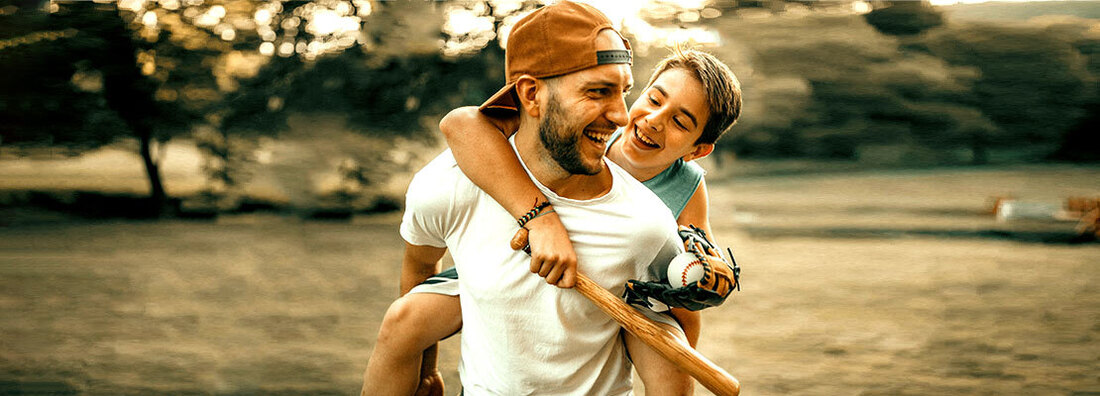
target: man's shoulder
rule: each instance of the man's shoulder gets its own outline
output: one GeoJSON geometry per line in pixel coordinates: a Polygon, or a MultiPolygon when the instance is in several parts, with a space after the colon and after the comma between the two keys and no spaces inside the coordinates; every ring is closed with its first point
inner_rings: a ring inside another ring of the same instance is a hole
{"type": "Polygon", "coordinates": [[[416,172],[415,178],[432,178],[453,177],[452,170],[457,168],[457,163],[450,149],[446,149],[438,155],[416,172]]]}
{"type": "Polygon", "coordinates": [[[406,195],[410,202],[419,199],[445,198],[449,199],[464,199],[468,198],[477,191],[476,187],[465,175],[458,166],[450,149],[447,149],[432,160],[418,171],[417,171],[409,185],[406,195]]]}

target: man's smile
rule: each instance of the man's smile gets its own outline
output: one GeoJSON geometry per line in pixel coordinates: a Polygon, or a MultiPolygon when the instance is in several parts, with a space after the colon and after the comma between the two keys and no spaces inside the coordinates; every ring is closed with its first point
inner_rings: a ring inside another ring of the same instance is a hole
{"type": "Polygon", "coordinates": [[[582,134],[589,139],[599,144],[603,144],[607,142],[611,135],[612,135],[613,131],[600,132],[589,129],[585,129],[582,134]]]}

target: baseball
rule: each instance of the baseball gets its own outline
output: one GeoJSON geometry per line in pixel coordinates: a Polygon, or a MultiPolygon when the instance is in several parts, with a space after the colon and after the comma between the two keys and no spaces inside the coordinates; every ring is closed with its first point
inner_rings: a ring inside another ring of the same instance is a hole
{"type": "Polygon", "coordinates": [[[674,287],[683,287],[701,279],[704,274],[703,267],[694,254],[685,252],[674,257],[669,264],[667,271],[667,275],[669,280],[669,284],[674,287]]]}

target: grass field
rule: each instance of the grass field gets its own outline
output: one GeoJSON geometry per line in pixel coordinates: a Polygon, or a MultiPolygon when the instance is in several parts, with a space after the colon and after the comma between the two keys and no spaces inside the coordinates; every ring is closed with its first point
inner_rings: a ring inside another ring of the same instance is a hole
{"type": "MultiPolygon", "coordinates": [[[[999,224],[983,212],[988,196],[1012,193],[1023,200],[1056,202],[1068,195],[1100,195],[1100,167],[1032,166],[739,178],[711,181],[713,227],[723,243],[732,246],[744,270],[743,290],[723,306],[706,311],[700,351],[741,379],[744,395],[1079,394],[1100,394],[1100,243],[1069,243],[1071,223],[999,224]]],[[[0,227],[0,344],[0,394],[356,394],[384,309],[394,297],[403,243],[397,233],[400,214],[357,217],[352,222],[314,222],[262,214],[222,217],[212,222],[66,222],[0,227]]],[[[457,339],[443,344],[443,366],[452,394],[457,394],[457,339]]]]}

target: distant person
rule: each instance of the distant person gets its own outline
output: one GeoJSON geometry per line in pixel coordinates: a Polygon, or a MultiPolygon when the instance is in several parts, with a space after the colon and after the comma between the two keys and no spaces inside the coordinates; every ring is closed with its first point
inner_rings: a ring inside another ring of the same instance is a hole
{"type": "MultiPolygon", "coordinates": [[[[617,133],[612,136],[610,129],[627,124],[627,119],[609,101],[621,102],[622,89],[629,85],[629,68],[618,66],[627,81],[589,85],[597,69],[604,70],[614,63],[551,79],[521,78],[515,84],[520,104],[511,95],[511,84],[481,108],[503,107],[523,110],[520,118],[502,121],[481,117],[474,108],[459,110],[445,118],[442,126],[458,155],[461,150],[471,150],[471,145],[456,144],[456,134],[451,129],[466,130],[461,142],[474,142],[477,135],[506,150],[486,157],[483,152],[494,148],[477,148],[485,158],[500,157],[485,161],[491,167],[468,169],[476,182],[479,173],[490,173],[503,162],[513,161],[512,179],[490,179],[512,189],[530,188],[527,198],[520,194],[505,195],[521,215],[532,202],[552,202],[553,206],[534,211],[537,215],[528,225],[538,223],[558,228],[532,228],[532,257],[529,269],[546,277],[547,282],[572,287],[577,257],[562,225],[563,221],[572,232],[584,271],[592,275],[598,264],[608,262],[607,247],[592,239],[617,241],[616,256],[631,257],[630,268],[621,264],[608,266],[618,272],[643,271],[628,278],[654,280],[653,274],[643,274],[654,262],[665,265],[670,257],[668,240],[641,249],[631,235],[644,239],[645,227],[623,234],[621,229],[607,229],[617,222],[671,225],[671,219],[646,219],[653,209],[653,194],[630,179],[652,172],[644,180],[654,180],[667,206],[661,205],[657,213],[675,211],[682,223],[696,223],[706,228],[706,198],[701,169],[687,161],[709,154],[717,137],[733,123],[739,111],[740,95],[736,81],[726,67],[709,55],[694,51],[682,51],[662,62],[642,97],[631,110],[625,140],[617,133]],[[561,129],[571,127],[563,113],[570,110],[599,115],[590,125],[571,125],[585,130],[569,134],[561,129]],[[516,149],[533,175],[544,187],[539,186],[527,176],[501,131],[517,130],[516,149]],[[616,161],[626,164],[631,177],[614,165],[589,159],[601,159],[607,140],[616,142],[607,156],[633,155],[616,161]],[[547,236],[560,243],[551,249],[561,250],[557,259],[547,259],[541,237],[547,236]],[[631,208],[637,212],[623,215],[600,212],[609,205],[613,208],[631,208]],[[574,104],[573,108],[563,109],[562,102],[574,104]],[[630,190],[630,199],[618,194],[630,190]],[[558,235],[543,235],[548,229],[558,235]],[[621,191],[621,185],[633,186],[621,191]]],[[[577,294],[530,284],[531,276],[522,274],[522,266],[508,265],[508,273],[519,275],[504,278],[524,291],[528,287],[539,296],[552,292],[555,301],[545,308],[487,294],[471,304],[471,282],[478,288],[504,287],[510,294],[516,292],[506,285],[485,286],[483,279],[463,280],[465,297],[460,308],[453,276],[436,276],[417,289],[422,292],[404,296],[389,310],[367,373],[365,392],[383,390],[409,394],[416,385],[416,375],[421,369],[420,352],[439,339],[456,331],[470,317],[469,306],[478,304],[479,312],[502,312],[510,316],[522,309],[521,319],[531,317],[534,309],[552,310],[533,316],[538,318],[570,304],[560,301],[563,297],[582,298],[577,294]],[[404,360],[403,368],[387,367],[387,360],[404,360]],[[379,381],[401,382],[402,386],[382,388],[379,381]],[[440,288],[454,290],[441,295],[440,288]]],[[[458,174],[452,158],[445,154],[419,173],[409,191],[410,202],[402,229],[411,247],[416,247],[405,226],[417,223],[417,206],[412,201],[430,168],[441,168],[463,182],[452,204],[462,209],[471,182],[458,174]]],[[[718,303],[726,296],[697,290],[673,292],[638,283],[639,289],[677,305],[689,305],[695,309],[718,303]]],[[[668,363],[628,336],[631,352],[649,391],[661,391],[660,385],[654,386],[646,378],[670,373],[668,363]],[[650,371],[645,367],[648,360],[653,360],[650,371]]],[[[479,263],[463,263],[456,250],[469,242],[455,236],[427,242],[441,243],[452,250],[458,269],[451,273],[477,277],[480,272],[479,263]]],[[[470,236],[470,225],[459,225],[459,233],[484,243],[465,247],[472,258],[491,250],[490,244],[507,245],[507,239],[497,235],[470,236]]],[[[479,214],[488,211],[508,216],[498,205],[483,203],[487,193],[476,190],[477,222],[498,221],[479,214]]],[[[690,379],[680,375],[674,382],[664,378],[659,382],[675,393],[690,392],[690,379]]],[[[522,38],[520,22],[509,44],[509,78],[516,74],[512,69],[513,45],[522,38]]],[[[463,368],[467,367],[465,350],[471,337],[471,324],[467,322],[463,341],[463,368]]],[[[559,385],[547,385],[551,388],[505,388],[510,391],[546,393],[559,385]]],[[[423,262],[434,271],[438,257],[431,253],[423,262]]],[[[584,321],[607,320],[601,313],[579,317],[584,321]]],[[[601,38],[618,38],[608,26],[600,31],[601,38]]],[[[623,281],[604,286],[614,290],[623,291],[623,281]]],[[[449,230],[448,225],[433,222],[432,229],[449,230]]],[[[572,328],[572,316],[557,318],[572,328]]],[[[581,300],[579,308],[595,309],[590,303],[581,300]]],[[[449,220],[468,221],[459,212],[449,220]]],[[[463,375],[463,382],[469,392],[475,390],[463,375]]],[[[451,193],[454,182],[447,180],[445,190],[451,193]]],[[[412,286],[403,276],[402,291],[412,286]]],[[[543,364],[534,362],[533,370],[541,371],[543,364]]],[[[695,334],[697,338],[698,318],[694,317],[695,334]]],[[[474,327],[478,332],[486,327],[483,323],[474,327]]],[[[413,274],[422,280],[428,273],[413,274]]],[[[671,245],[677,245],[680,239],[674,238],[671,245]]]]}

